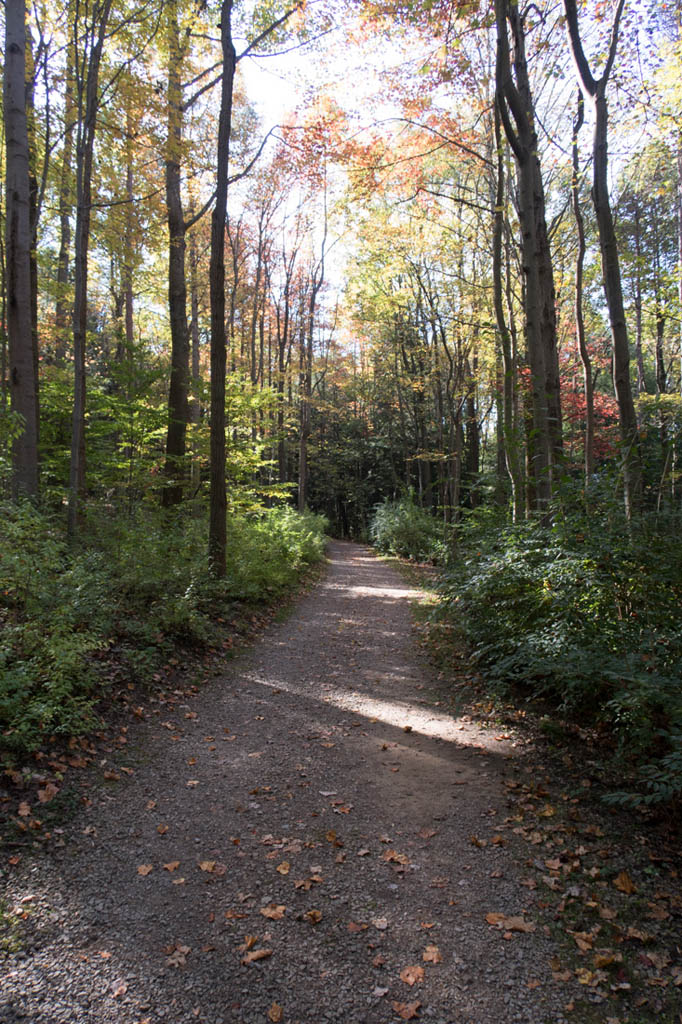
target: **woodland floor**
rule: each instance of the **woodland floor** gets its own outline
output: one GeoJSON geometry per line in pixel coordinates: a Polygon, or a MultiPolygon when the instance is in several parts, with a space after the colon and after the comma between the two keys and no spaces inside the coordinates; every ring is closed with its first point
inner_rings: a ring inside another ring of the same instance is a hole
{"type": "Polygon", "coordinates": [[[288,615],[198,690],[177,688],[164,702],[152,703],[95,767],[77,813],[37,854],[3,855],[4,921],[0,951],[0,1022],[143,1024],[387,1023],[411,1019],[441,1024],[682,1021],[681,897],[676,859],[631,832],[623,838],[621,818],[586,807],[564,778],[541,774],[529,739],[509,725],[484,724],[454,708],[450,683],[429,664],[412,637],[411,600],[422,598],[392,567],[358,545],[331,543],[328,572],[288,615]]]}

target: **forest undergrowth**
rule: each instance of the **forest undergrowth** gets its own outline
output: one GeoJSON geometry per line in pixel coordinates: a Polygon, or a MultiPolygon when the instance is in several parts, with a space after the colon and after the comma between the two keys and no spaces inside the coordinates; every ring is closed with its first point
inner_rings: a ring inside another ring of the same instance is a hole
{"type": "Polygon", "coordinates": [[[163,686],[174,667],[217,646],[229,650],[238,635],[248,631],[251,618],[292,592],[304,573],[324,556],[325,518],[281,507],[230,516],[230,551],[226,577],[218,579],[210,573],[205,560],[205,515],[145,509],[132,516],[121,516],[104,506],[91,510],[79,545],[68,545],[61,521],[29,504],[6,504],[2,509],[4,541],[0,569],[0,755],[10,775],[52,747],[78,746],[78,739],[99,728],[101,706],[115,691],[163,686]]]}

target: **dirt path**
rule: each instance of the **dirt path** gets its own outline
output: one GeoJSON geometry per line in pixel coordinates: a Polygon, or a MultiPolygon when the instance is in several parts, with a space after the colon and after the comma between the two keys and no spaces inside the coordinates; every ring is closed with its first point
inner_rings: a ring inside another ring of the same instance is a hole
{"type": "Polygon", "coordinates": [[[29,911],[20,952],[13,956],[1,985],[0,1021],[42,1024],[193,1022],[388,1024],[401,1019],[488,1024],[560,1022],[565,995],[551,981],[551,943],[540,925],[533,927],[533,894],[522,886],[501,832],[507,812],[502,776],[517,755],[510,742],[444,713],[435,681],[411,640],[410,592],[394,570],[357,545],[333,543],[328,574],[287,618],[189,702],[182,696],[141,725],[118,763],[134,773],[103,782],[58,847],[12,877],[11,901],[29,911]],[[506,931],[485,921],[490,911],[516,919],[506,931]]]}

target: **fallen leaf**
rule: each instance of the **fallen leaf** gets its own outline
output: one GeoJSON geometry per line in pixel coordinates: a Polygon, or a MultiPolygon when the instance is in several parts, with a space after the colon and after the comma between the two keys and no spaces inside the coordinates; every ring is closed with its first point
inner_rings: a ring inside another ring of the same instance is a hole
{"type": "Polygon", "coordinates": [[[248,917],[248,913],[240,912],[231,908],[224,913],[225,918],[229,920],[234,919],[242,919],[248,917]]]}
{"type": "Polygon", "coordinates": [[[286,905],[279,905],[271,904],[260,909],[260,914],[265,917],[271,920],[281,920],[285,915],[286,905]]]}
{"type": "Polygon", "coordinates": [[[142,876],[146,876],[150,874],[153,870],[153,864],[146,864],[138,866],[137,871],[138,875],[142,876]]]}
{"type": "Polygon", "coordinates": [[[314,925],[318,924],[322,918],[322,912],[316,909],[311,909],[304,914],[304,918],[310,923],[314,925]]]}
{"type": "Polygon", "coordinates": [[[164,869],[171,873],[175,871],[180,865],[180,861],[177,860],[166,863],[163,865],[164,869]]]}
{"type": "Polygon", "coordinates": [[[431,828],[423,827],[419,833],[419,837],[426,840],[432,838],[438,834],[437,830],[431,828]]]}
{"type": "Polygon", "coordinates": [[[419,965],[411,965],[404,968],[400,973],[400,979],[405,983],[411,987],[415,984],[423,981],[425,972],[424,973],[424,968],[419,965]]]}
{"type": "Polygon", "coordinates": [[[207,860],[199,863],[199,868],[202,872],[211,873],[215,870],[216,865],[216,861],[207,860]]]}
{"type": "Polygon", "coordinates": [[[157,833],[161,835],[167,834],[169,826],[166,824],[159,824],[157,827],[157,833]]]}
{"type": "Polygon", "coordinates": [[[183,966],[186,962],[187,954],[192,950],[188,946],[180,944],[175,944],[175,946],[171,948],[172,950],[166,961],[167,965],[177,967],[183,966]]]}
{"type": "Polygon", "coordinates": [[[380,967],[384,966],[387,961],[385,956],[381,954],[377,954],[374,958],[372,962],[372,966],[376,968],[380,968],[380,967]]]}
{"type": "Polygon", "coordinates": [[[272,1022],[272,1024],[279,1024],[283,1019],[283,1007],[275,1001],[273,1003],[268,1011],[268,1020],[272,1022]]]}
{"type": "Polygon", "coordinates": [[[418,1000],[412,1003],[403,1003],[395,1001],[391,1003],[394,1010],[403,1020],[409,1020],[415,1018],[418,1014],[421,1004],[418,1000]]]}
{"type": "Polygon", "coordinates": [[[535,931],[536,927],[534,923],[525,921],[522,916],[507,916],[504,914],[496,912],[491,912],[486,915],[486,922],[507,932],[522,932],[526,933],[535,931]]]}
{"type": "Polygon", "coordinates": [[[347,926],[347,931],[351,933],[357,933],[368,929],[368,925],[365,923],[357,923],[351,920],[347,926]]]}
{"type": "Polygon", "coordinates": [[[436,945],[428,945],[424,951],[423,956],[423,962],[442,963],[442,956],[438,946],[436,945]]]}
{"type": "Polygon", "coordinates": [[[388,927],[388,922],[387,918],[383,917],[378,917],[371,920],[372,925],[378,930],[386,930],[388,927]]]}
{"type": "Polygon", "coordinates": [[[377,986],[374,989],[372,994],[374,997],[381,998],[388,994],[390,988],[377,986]]]}
{"type": "Polygon", "coordinates": [[[637,891],[633,881],[627,871],[623,870],[616,877],[613,881],[614,887],[625,894],[631,895],[637,891]]]}
{"type": "Polygon", "coordinates": [[[281,862],[276,868],[277,872],[283,875],[287,875],[290,870],[290,862],[286,861],[281,862]]]}
{"type": "Polygon", "coordinates": [[[193,780],[187,780],[186,785],[189,788],[193,788],[199,785],[199,780],[191,779],[193,780]]]}
{"type": "Polygon", "coordinates": [[[32,812],[29,804],[25,800],[19,804],[18,811],[18,815],[22,817],[30,817],[32,812]]]}
{"type": "Polygon", "coordinates": [[[242,965],[248,965],[266,958],[270,957],[273,953],[272,949],[262,948],[260,949],[249,951],[241,960],[242,965]]]}

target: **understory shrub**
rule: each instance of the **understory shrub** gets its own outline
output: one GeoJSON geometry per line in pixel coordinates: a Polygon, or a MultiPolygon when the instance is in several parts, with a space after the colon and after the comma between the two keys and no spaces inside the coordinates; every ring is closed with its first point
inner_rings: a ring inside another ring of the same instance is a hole
{"type": "Polygon", "coordinates": [[[416,503],[410,495],[395,501],[386,500],[376,508],[370,524],[370,541],[380,551],[421,561],[428,561],[438,564],[444,564],[447,560],[449,545],[449,528],[416,503]]]}
{"type": "Polygon", "coordinates": [[[498,688],[513,687],[530,698],[542,697],[562,712],[589,724],[599,724],[615,741],[617,756],[642,765],[639,793],[617,795],[624,802],[650,802],[682,794],[682,542],[679,525],[660,516],[644,515],[637,523],[627,524],[620,513],[607,505],[585,513],[582,508],[558,511],[552,528],[529,522],[484,533],[475,525],[463,529],[456,559],[444,574],[441,586],[443,608],[472,650],[473,657],[498,688]]]}
{"type": "Polygon", "coordinates": [[[228,524],[228,572],[225,580],[215,580],[206,569],[206,518],[147,510],[134,517],[116,516],[110,508],[91,513],[80,548],[68,546],[60,523],[29,504],[1,506],[2,530],[0,549],[0,748],[15,756],[38,747],[48,735],[73,736],[93,726],[95,702],[106,692],[106,658],[115,656],[119,666],[137,681],[148,679],[175,646],[198,646],[210,640],[214,620],[241,602],[269,602],[293,586],[304,569],[323,557],[325,519],[282,507],[232,516],[228,524]]]}

